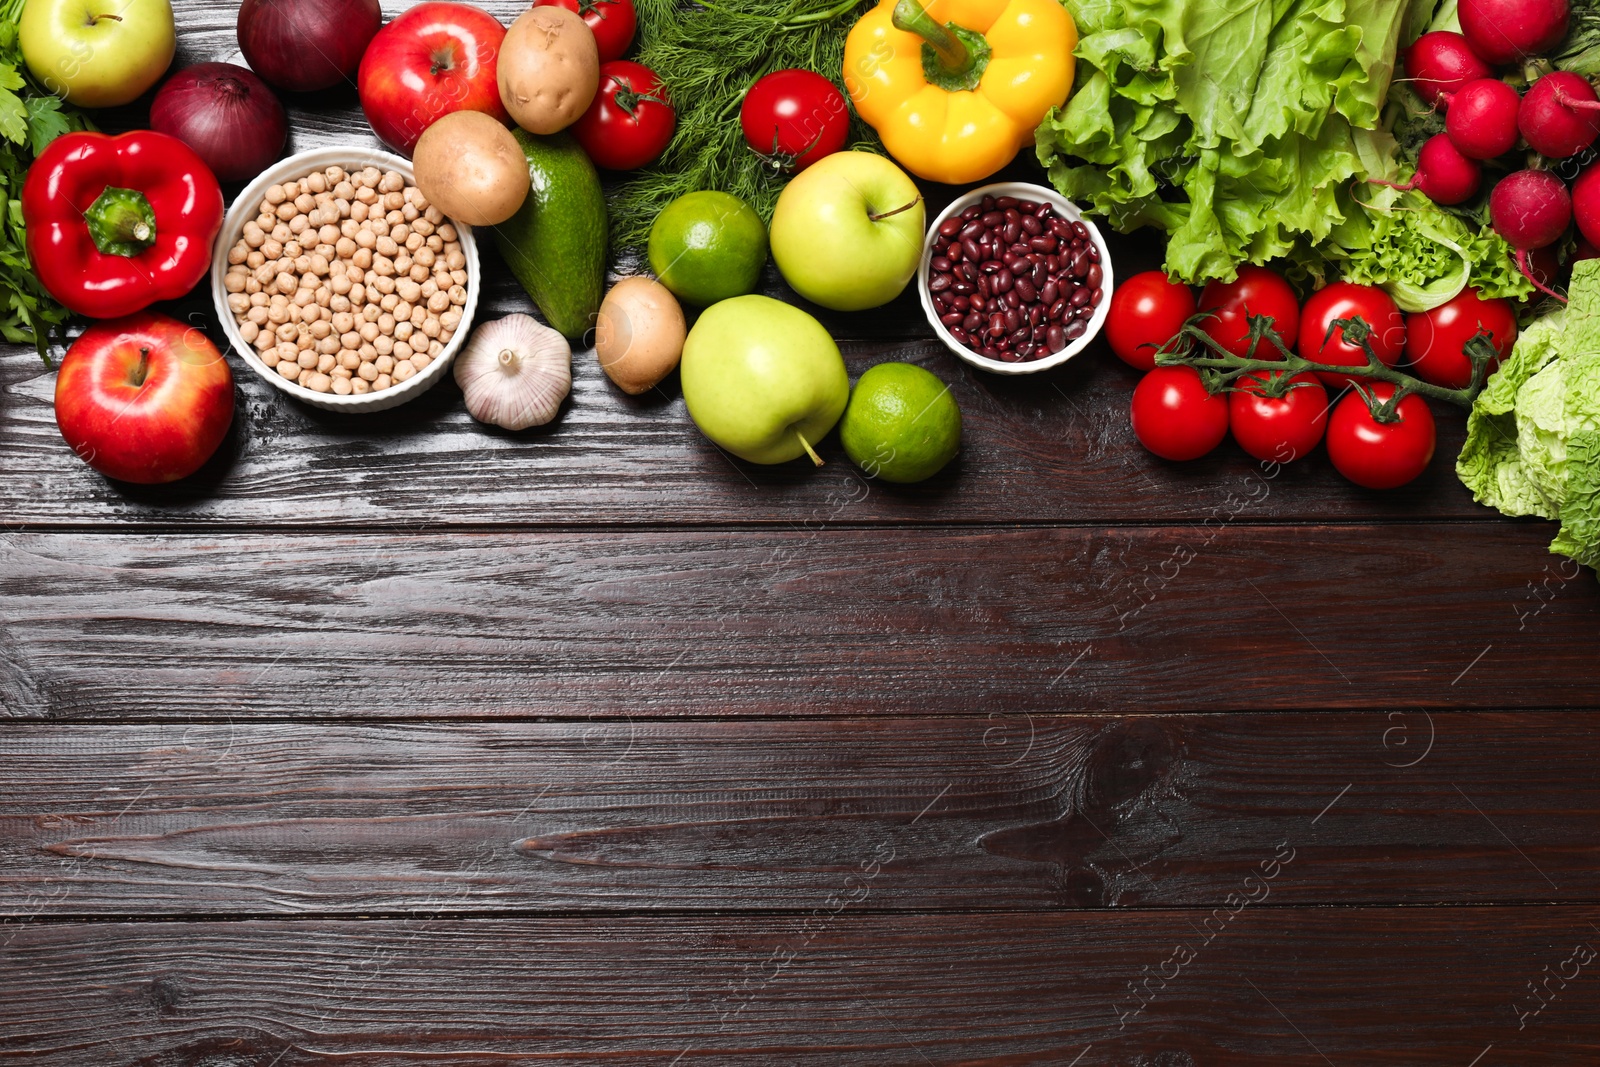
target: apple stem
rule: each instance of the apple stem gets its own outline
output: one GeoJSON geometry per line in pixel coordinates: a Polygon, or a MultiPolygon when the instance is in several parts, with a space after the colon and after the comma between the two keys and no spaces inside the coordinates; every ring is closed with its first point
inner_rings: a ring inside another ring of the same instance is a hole
{"type": "Polygon", "coordinates": [[[921,202],[922,198],[919,193],[912,201],[901,206],[885,212],[879,213],[869,213],[869,219],[874,222],[880,221],[911,209],[921,202]]]}
{"type": "Polygon", "coordinates": [[[140,361],[133,374],[132,384],[136,387],[141,387],[147,378],[150,352],[149,347],[140,347],[140,361]]]}
{"type": "Polygon", "coordinates": [[[91,25],[102,19],[109,19],[121,22],[123,17],[110,13],[93,16],[90,21],[91,25]]]}
{"type": "Polygon", "coordinates": [[[824,461],[815,451],[803,434],[796,430],[795,432],[806,453],[817,467],[824,466],[824,461]]]}

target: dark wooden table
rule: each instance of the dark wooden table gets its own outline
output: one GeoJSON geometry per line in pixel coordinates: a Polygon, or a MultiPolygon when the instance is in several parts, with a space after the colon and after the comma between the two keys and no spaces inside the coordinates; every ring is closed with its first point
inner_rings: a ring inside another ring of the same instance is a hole
{"type": "MultiPolygon", "coordinates": [[[[1057,373],[1009,381],[972,372],[932,341],[909,295],[875,313],[824,316],[855,373],[887,358],[918,362],[951,383],[967,422],[960,460],[924,486],[866,481],[829,438],[826,467],[751,468],[713,449],[688,422],[674,376],[655,395],[623,397],[581,352],[570,402],[554,426],[516,435],[475,425],[449,381],[403,409],[352,419],[299,406],[236,365],[239,408],[231,440],[196,478],[159,490],[113,485],[82,466],[58,438],[51,407],[54,376],[19,348],[0,364],[0,1059],[30,1064],[249,1067],[406,1064],[781,1065],[1576,1065],[1600,1060],[1600,804],[1596,580],[1546,552],[1549,524],[1507,521],[1473,504],[1450,470],[1464,420],[1444,411],[1436,462],[1414,486],[1379,495],[1343,483],[1320,454],[1275,474],[1229,445],[1200,463],[1166,465],[1136,446],[1125,413],[1134,375],[1099,345],[1057,373]]],[[[348,91],[294,109],[293,150],[370,138],[348,91]]],[[[232,55],[234,7],[184,2],[180,63],[232,55]]],[[[491,255],[480,320],[530,306],[491,255]]],[[[1116,243],[1119,272],[1152,267],[1160,250],[1149,238],[1116,243]]]]}

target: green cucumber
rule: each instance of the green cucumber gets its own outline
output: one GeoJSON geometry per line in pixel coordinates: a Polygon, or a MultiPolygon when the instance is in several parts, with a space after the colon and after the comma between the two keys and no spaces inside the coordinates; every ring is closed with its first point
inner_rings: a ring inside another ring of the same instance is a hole
{"type": "Polygon", "coordinates": [[[512,131],[527,158],[531,187],[528,197],[516,214],[493,229],[500,255],[552,327],[569,338],[580,338],[592,326],[602,299],[605,279],[608,224],[604,198],[596,169],[575,139],[565,132],[543,137],[516,129],[512,131]]]}

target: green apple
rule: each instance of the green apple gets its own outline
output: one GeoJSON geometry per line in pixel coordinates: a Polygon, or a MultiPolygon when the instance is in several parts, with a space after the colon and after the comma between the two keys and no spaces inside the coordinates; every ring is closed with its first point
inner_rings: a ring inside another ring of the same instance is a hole
{"type": "Polygon", "coordinates": [[[923,245],[925,213],[919,190],[911,178],[889,159],[869,152],[851,151],[831,154],[797,174],[781,192],[770,226],[770,251],[783,276],[794,290],[812,302],[835,310],[852,311],[880,306],[896,297],[916,273],[923,245]]]}
{"type": "Polygon", "coordinates": [[[175,53],[175,29],[170,0],[26,0],[19,23],[19,44],[28,69],[47,90],[82,108],[115,107],[132,101],[156,83],[169,66],[175,53]]]}
{"type": "Polygon", "coordinates": [[[702,313],[684,343],[680,372],[682,389],[691,418],[710,440],[747,461],[763,464],[782,463],[806,454],[821,465],[812,445],[833,428],[846,407],[851,386],[839,349],[824,327],[812,316],[793,306],[762,295],[746,295],[718,302],[702,313]]]}

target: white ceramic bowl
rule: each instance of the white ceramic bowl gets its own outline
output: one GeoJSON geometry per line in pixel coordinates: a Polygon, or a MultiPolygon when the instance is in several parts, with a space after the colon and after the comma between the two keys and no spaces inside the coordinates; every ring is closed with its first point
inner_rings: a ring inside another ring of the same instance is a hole
{"type": "Polygon", "coordinates": [[[1053,190],[1028,183],[1005,182],[987,185],[973,190],[956,200],[929,225],[917,277],[919,297],[928,321],[938,337],[961,359],[983,370],[1006,375],[1031,374],[1061,365],[1086,348],[1101,331],[1107,316],[1114,283],[1110,253],[1096,225],[1085,218],[1073,203],[1053,190]],[[931,260],[939,228],[947,220],[982,200],[986,196],[1006,196],[1050,204],[1058,215],[1071,221],[1083,223],[1099,253],[1103,275],[1101,300],[1090,319],[1085,333],[1060,351],[1036,360],[1025,362],[1003,362],[984,357],[958,342],[940,321],[928,287],[931,260]]]}
{"type": "Polygon", "coordinates": [[[459,326],[439,357],[411,378],[380,392],[344,395],[320,393],[288,381],[261,361],[254,347],[242,339],[224,288],[228,253],[241,237],[244,224],[257,216],[257,208],[269,186],[300,178],[333,165],[356,170],[369,166],[400,172],[409,182],[415,180],[411,162],[401,157],[374,149],[354,147],[334,147],[309,150],[285,158],[263,172],[240,193],[228,211],[214,249],[211,271],[211,287],[216,314],[232,348],[254,372],[278,389],[315,407],[344,412],[371,412],[389,409],[416,397],[438,382],[446,373],[469,335],[481,285],[479,260],[471,228],[455,222],[468,275],[467,296],[459,326]]]}

